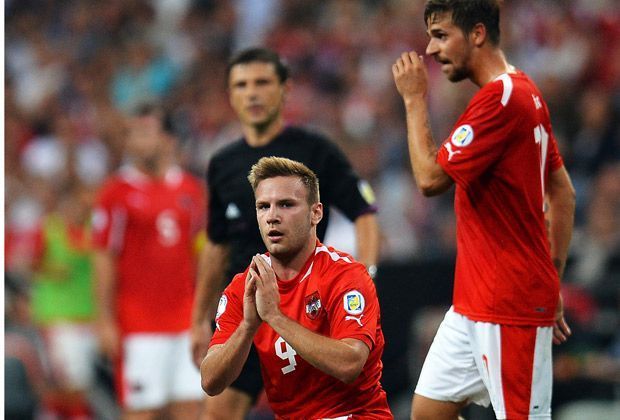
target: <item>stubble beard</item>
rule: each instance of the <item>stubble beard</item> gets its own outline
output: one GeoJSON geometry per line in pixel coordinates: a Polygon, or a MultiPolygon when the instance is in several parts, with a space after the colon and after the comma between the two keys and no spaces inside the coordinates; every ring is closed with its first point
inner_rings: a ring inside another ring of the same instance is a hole
{"type": "Polygon", "coordinates": [[[453,64],[453,72],[447,74],[447,77],[450,82],[455,83],[462,81],[469,78],[470,74],[469,70],[464,66],[456,67],[455,68],[453,64]]]}

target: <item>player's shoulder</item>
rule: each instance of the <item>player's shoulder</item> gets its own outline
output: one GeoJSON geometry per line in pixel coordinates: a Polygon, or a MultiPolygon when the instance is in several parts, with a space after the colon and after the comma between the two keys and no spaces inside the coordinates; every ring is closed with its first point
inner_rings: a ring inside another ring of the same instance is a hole
{"type": "Polygon", "coordinates": [[[122,192],[127,190],[131,188],[131,178],[128,168],[122,167],[116,171],[108,176],[99,188],[98,193],[99,197],[107,197],[122,194],[122,192]]]}
{"type": "Polygon", "coordinates": [[[248,269],[244,270],[244,271],[236,274],[228,285],[225,290],[225,294],[234,295],[238,295],[242,296],[245,288],[245,279],[247,275],[248,269]]]}
{"type": "Polygon", "coordinates": [[[524,105],[528,105],[534,95],[540,97],[540,94],[537,88],[530,78],[523,71],[517,70],[510,73],[505,73],[499,76],[494,80],[483,87],[480,92],[482,101],[486,100],[500,103],[504,108],[511,107],[520,107],[524,105]]]}
{"type": "Polygon", "coordinates": [[[196,176],[192,173],[184,169],[180,169],[180,173],[182,178],[182,183],[187,187],[193,189],[198,189],[202,190],[203,184],[202,185],[202,180],[196,176]]]}
{"type": "Polygon", "coordinates": [[[352,275],[355,276],[360,273],[367,273],[364,265],[354,259],[352,255],[323,244],[318,244],[315,250],[315,263],[318,269],[321,273],[321,278],[329,282],[337,281],[344,276],[352,275]]]}

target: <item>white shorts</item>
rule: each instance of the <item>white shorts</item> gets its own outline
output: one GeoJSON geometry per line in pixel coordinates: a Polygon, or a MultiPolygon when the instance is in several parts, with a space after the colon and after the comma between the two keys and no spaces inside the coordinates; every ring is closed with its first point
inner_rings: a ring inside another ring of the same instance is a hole
{"type": "Polygon", "coordinates": [[[63,323],[44,327],[45,342],[49,356],[50,366],[54,380],[58,382],[62,387],[77,391],[85,391],[94,384],[95,372],[95,361],[98,350],[97,339],[91,325],[87,324],[63,323]]]}
{"type": "Polygon", "coordinates": [[[172,402],[179,401],[194,401],[202,399],[204,395],[201,385],[200,373],[193,363],[191,358],[189,332],[184,332],[177,334],[143,333],[126,335],[123,340],[123,360],[121,365],[119,382],[121,392],[120,399],[122,407],[132,410],[144,410],[161,408],[172,402]]]}
{"type": "Polygon", "coordinates": [[[483,322],[475,322],[449,309],[438,330],[422,368],[415,393],[434,400],[458,402],[466,401],[485,406],[492,403],[497,419],[515,418],[551,419],[552,369],[552,327],[509,326],[483,322]]]}

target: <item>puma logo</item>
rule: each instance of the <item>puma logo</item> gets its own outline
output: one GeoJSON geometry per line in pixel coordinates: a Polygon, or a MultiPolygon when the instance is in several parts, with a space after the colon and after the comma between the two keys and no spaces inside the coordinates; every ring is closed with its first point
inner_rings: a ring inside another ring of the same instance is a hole
{"type": "Polygon", "coordinates": [[[450,142],[446,142],[444,145],[444,146],[447,150],[449,154],[448,161],[451,161],[452,157],[457,154],[461,154],[463,152],[459,150],[455,151],[452,150],[452,145],[450,142]]]}
{"type": "Polygon", "coordinates": [[[345,320],[353,320],[357,322],[360,326],[361,327],[363,327],[363,325],[361,321],[361,318],[365,315],[363,314],[358,317],[352,316],[347,316],[346,315],[345,320]]]}

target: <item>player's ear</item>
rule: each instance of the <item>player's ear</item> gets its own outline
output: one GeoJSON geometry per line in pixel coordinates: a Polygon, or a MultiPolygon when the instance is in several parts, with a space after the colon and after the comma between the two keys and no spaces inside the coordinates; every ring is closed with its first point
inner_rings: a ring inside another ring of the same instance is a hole
{"type": "Polygon", "coordinates": [[[311,222],[313,226],[316,226],[322,220],[323,216],[323,207],[322,203],[318,202],[312,205],[311,210],[311,222]]]}
{"type": "Polygon", "coordinates": [[[292,89],[292,82],[290,78],[288,79],[282,83],[282,90],[283,98],[286,99],[292,89]]]}
{"type": "Polygon", "coordinates": [[[485,43],[487,36],[486,26],[481,23],[477,23],[473,28],[470,33],[470,38],[473,42],[476,47],[481,47],[485,43]]]}

